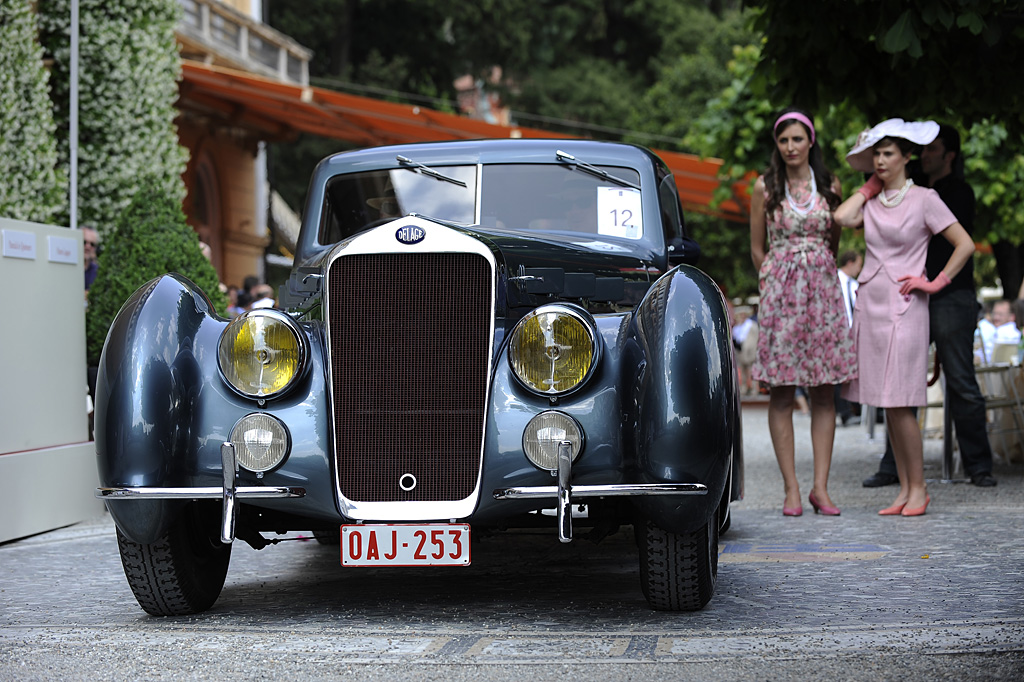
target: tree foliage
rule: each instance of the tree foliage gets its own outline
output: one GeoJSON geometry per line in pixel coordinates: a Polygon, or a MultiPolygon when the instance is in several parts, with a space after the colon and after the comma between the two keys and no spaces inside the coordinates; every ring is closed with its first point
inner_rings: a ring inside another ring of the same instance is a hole
{"type": "MultiPolygon", "coordinates": [[[[79,151],[78,155],[79,223],[93,225],[105,238],[137,190],[138,178],[148,176],[157,178],[168,195],[183,200],[186,192],[181,178],[188,153],[179,145],[174,122],[180,63],[174,31],[181,9],[176,0],[79,0],[80,13],[79,70],[79,151]]],[[[53,61],[52,72],[54,115],[61,168],[69,168],[70,32],[70,0],[38,0],[42,44],[53,61]]]]}
{"type": "Polygon", "coordinates": [[[16,219],[46,223],[58,222],[67,209],[66,177],[57,165],[56,131],[49,99],[48,72],[44,69],[42,48],[36,41],[37,29],[35,13],[31,10],[29,0],[0,0],[0,179],[0,216],[16,219]]]}
{"type": "Polygon", "coordinates": [[[1024,3],[1020,0],[919,0],[913,3],[899,3],[882,0],[818,0],[810,4],[801,0],[744,0],[757,8],[755,27],[766,36],[754,88],[776,103],[794,104],[813,111],[848,99],[872,122],[895,116],[907,119],[955,116],[967,125],[987,119],[1003,124],[1014,136],[1024,132],[1024,92],[1011,84],[1019,81],[1019,65],[1024,62],[1024,3]]]}
{"type": "Polygon", "coordinates": [[[226,314],[227,298],[220,290],[216,270],[200,251],[198,235],[187,223],[178,197],[166,190],[164,178],[148,177],[141,181],[127,208],[119,214],[115,229],[106,240],[100,257],[97,277],[90,290],[87,314],[87,352],[89,365],[97,365],[107,331],[124,302],[145,283],[167,273],[179,273],[189,278],[211,298],[214,309],[226,314]]]}

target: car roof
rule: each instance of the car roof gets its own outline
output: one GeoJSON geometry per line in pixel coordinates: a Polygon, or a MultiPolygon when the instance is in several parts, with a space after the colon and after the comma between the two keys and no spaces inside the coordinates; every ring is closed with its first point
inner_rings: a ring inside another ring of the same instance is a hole
{"type": "Polygon", "coordinates": [[[595,165],[624,165],[640,169],[660,163],[660,159],[646,148],[625,143],[553,138],[533,138],[529,139],[491,139],[450,141],[366,148],[337,153],[323,160],[317,170],[333,175],[343,166],[348,173],[364,168],[399,165],[395,156],[402,155],[417,161],[428,159],[435,164],[499,163],[506,162],[529,163],[555,163],[555,150],[561,150],[578,157],[582,161],[595,165]]]}

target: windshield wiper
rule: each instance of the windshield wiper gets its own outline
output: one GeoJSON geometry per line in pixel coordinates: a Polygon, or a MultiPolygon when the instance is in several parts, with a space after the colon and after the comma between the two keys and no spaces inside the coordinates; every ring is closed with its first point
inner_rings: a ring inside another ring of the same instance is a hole
{"type": "Polygon", "coordinates": [[[412,166],[409,169],[434,178],[440,180],[452,183],[465,188],[467,184],[460,180],[445,175],[427,166],[415,161],[401,155],[397,155],[396,160],[404,166],[412,166]]]}
{"type": "Polygon", "coordinates": [[[568,163],[576,166],[581,170],[590,174],[610,181],[620,185],[640,190],[640,186],[629,181],[615,176],[597,167],[579,160],[572,155],[560,150],[556,150],[556,158],[560,161],[568,163]]]}

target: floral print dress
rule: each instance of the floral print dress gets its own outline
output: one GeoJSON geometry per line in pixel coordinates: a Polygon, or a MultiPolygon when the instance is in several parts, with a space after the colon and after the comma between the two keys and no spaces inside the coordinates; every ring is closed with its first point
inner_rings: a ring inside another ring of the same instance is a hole
{"type": "MultiPolygon", "coordinates": [[[[833,226],[831,212],[822,195],[818,194],[807,215],[800,215],[785,199],[767,220],[768,250],[759,273],[759,304],[758,321],[760,328],[757,357],[752,370],[753,378],[773,386],[813,386],[841,384],[857,377],[857,360],[853,336],[847,318],[834,255],[828,247],[833,226]]],[[[806,198],[806,188],[802,197],[798,191],[794,198],[799,202],[806,198]]]]}

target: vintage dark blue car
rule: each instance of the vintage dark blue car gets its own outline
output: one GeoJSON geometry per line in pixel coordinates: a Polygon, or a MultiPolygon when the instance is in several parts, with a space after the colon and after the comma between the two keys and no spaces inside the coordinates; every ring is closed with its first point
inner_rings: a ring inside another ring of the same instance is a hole
{"type": "Polygon", "coordinates": [[[280,292],[281,309],[257,309],[229,320],[214,314],[206,294],[175,273],[150,281],[126,302],[107,336],[97,382],[96,433],[100,490],[114,520],[125,574],[142,608],[154,615],[188,614],[211,608],[222,590],[234,538],[261,549],[272,533],[311,531],[324,543],[340,544],[341,566],[469,565],[474,536],[512,528],[544,526],[565,543],[582,527],[594,541],[631,524],[638,545],[641,589],[655,610],[697,610],[710,601],[716,584],[719,534],[728,528],[730,503],[742,494],[742,453],[738,395],[726,301],[714,282],[694,265],[699,249],[686,235],[676,183],[663,162],[645,148],[615,143],[561,140],[483,140],[384,147],[339,153],[322,161],[313,173],[292,275],[280,292]]]}

